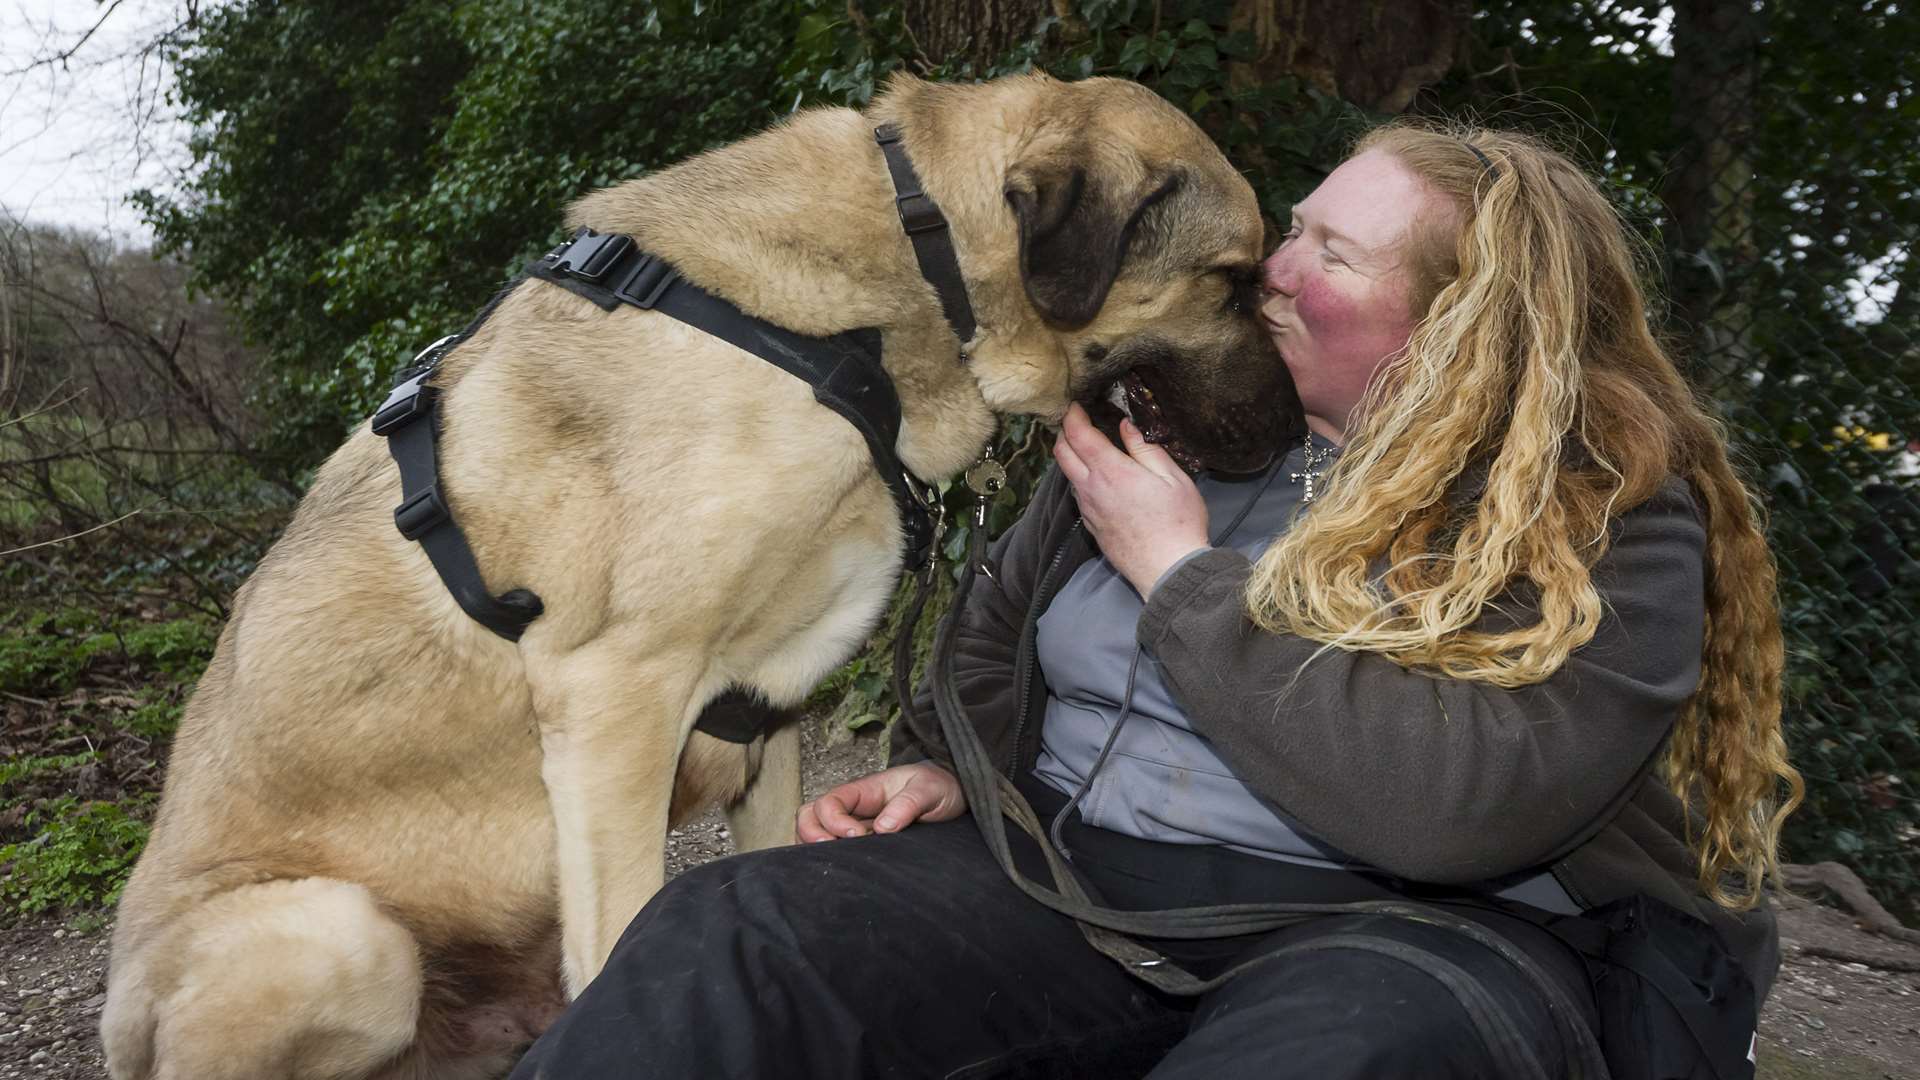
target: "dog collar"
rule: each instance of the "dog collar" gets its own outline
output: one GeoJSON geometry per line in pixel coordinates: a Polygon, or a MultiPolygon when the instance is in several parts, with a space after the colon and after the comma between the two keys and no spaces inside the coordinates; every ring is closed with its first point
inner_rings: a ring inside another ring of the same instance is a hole
{"type": "Polygon", "coordinates": [[[894,124],[884,124],[874,129],[875,138],[883,153],[896,194],[896,207],[924,279],[935,288],[947,321],[964,347],[973,337],[977,326],[957,260],[948,222],[933,199],[925,193],[902,142],[903,135],[894,124]]]}

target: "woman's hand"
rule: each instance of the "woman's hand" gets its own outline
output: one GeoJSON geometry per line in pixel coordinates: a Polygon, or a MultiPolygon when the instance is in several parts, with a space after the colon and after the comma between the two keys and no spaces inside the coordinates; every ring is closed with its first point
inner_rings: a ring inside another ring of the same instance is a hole
{"type": "Polygon", "coordinates": [[[796,818],[796,835],[805,843],[899,831],[917,820],[938,822],[956,818],[968,808],[959,780],[948,770],[930,762],[916,762],[870,774],[839,786],[801,807],[796,818]]]}
{"type": "Polygon", "coordinates": [[[1162,448],[1147,442],[1132,422],[1122,419],[1121,432],[1125,453],[1093,426],[1083,407],[1071,403],[1052,453],[1072,487],[1083,518],[1108,561],[1132,584],[1144,600],[1166,570],[1189,553],[1208,546],[1206,504],[1191,479],[1162,448]]]}

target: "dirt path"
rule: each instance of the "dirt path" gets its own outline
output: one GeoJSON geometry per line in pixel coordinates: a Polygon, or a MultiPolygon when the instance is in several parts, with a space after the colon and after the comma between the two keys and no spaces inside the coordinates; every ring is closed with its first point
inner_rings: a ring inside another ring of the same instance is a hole
{"type": "MultiPolygon", "coordinates": [[[[1760,1080],[1920,1080],[1920,949],[1861,932],[1842,912],[1790,899],[1780,905],[1785,959],[1780,979],[1762,1017],[1760,1080]]],[[[47,921],[0,931],[0,1080],[16,1077],[105,1080],[106,1075],[95,1030],[104,998],[108,928],[86,918],[69,922],[47,921]]],[[[807,791],[810,796],[877,766],[883,752],[876,739],[861,738],[826,746],[808,730],[807,791]]],[[[675,830],[669,841],[669,870],[674,873],[729,852],[732,844],[717,813],[675,830]]]]}

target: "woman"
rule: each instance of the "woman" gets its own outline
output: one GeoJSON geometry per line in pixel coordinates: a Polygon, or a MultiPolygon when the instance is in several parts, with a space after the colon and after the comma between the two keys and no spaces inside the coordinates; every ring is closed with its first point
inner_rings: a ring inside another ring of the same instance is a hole
{"type": "MultiPolygon", "coordinates": [[[[1641,892],[1706,920],[1764,993],[1777,963],[1777,940],[1758,893],[1775,868],[1778,827],[1801,791],[1779,736],[1780,645],[1770,557],[1720,436],[1649,332],[1623,228],[1593,183],[1561,155],[1515,134],[1396,125],[1375,132],[1297,208],[1286,240],[1265,265],[1263,314],[1301,394],[1308,435],[1262,476],[1189,478],[1127,424],[1118,449],[1072,409],[1054,449],[1057,462],[959,618],[955,685],[981,738],[1029,798],[1096,897],[1115,908],[1416,898],[1445,905],[1524,952],[1593,1023],[1594,1000],[1579,958],[1524,913],[1578,912],[1641,892]]],[[[716,863],[681,877],[641,913],[599,978],[515,1075],[886,1076],[1491,1076],[1509,1072],[1449,988],[1399,957],[1411,948],[1453,964],[1509,1018],[1533,1071],[1564,1073],[1572,1053],[1536,987],[1483,944],[1439,927],[1373,914],[1329,914],[1259,937],[1153,943],[1203,978],[1260,953],[1293,947],[1285,961],[1257,965],[1194,1001],[1154,992],[1089,946],[1071,923],[1011,888],[986,852],[937,738],[898,726],[893,767],[834,789],[800,811],[799,847],[716,863]]]]}

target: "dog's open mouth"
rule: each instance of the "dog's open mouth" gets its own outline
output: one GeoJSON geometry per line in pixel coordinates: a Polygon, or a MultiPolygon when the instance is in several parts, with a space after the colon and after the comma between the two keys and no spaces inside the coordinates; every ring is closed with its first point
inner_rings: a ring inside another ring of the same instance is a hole
{"type": "Polygon", "coordinates": [[[1200,471],[1204,466],[1202,459],[1179,435],[1154,390],[1136,369],[1125,373],[1113,382],[1099,400],[1089,406],[1089,412],[1096,425],[1119,444],[1118,427],[1119,418],[1124,415],[1139,429],[1146,441],[1161,447],[1184,469],[1191,473],[1200,471]]]}
{"type": "Polygon", "coordinates": [[[1129,418],[1147,441],[1159,446],[1187,473],[1209,472],[1240,475],[1259,472],[1269,466],[1285,431],[1284,410],[1257,398],[1196,409],[1192,396],[1182,392],[1156,365],[1134,366],[1103,387],[1079,398],[1096,428],[1118,446],[1122,443],[1118,425],[1123,417],[1129,418]]]}

